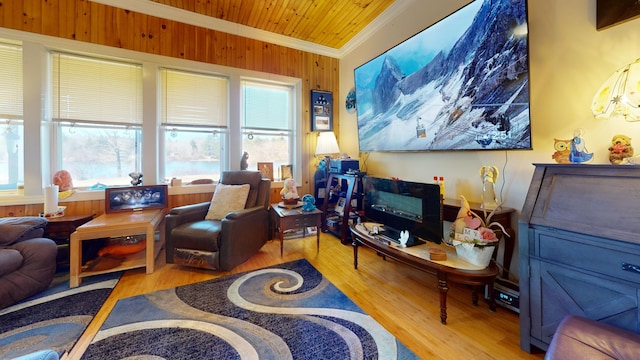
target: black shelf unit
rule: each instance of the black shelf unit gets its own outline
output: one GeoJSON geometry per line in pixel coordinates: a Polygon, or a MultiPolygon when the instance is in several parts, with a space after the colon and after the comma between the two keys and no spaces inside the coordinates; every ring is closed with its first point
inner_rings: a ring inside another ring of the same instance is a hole
{"type": "Polygon", "coordinates": [[[363,186],[362,181],[366,173],[360,172],[351,174],[329,173],[322,205],[322,231],[333,235],[339,238],[342,244],[351,244],[351,238],[348,217],[346,222],[344,214],[351,216],[352,212],[356,214],[354,220],[363,208],[363,186]],[[344,199],[344,203],[342,215],[336,211],[339,199],[344,199]],[[336,218],[336,224],[335,229],[328,227],[328,220],[332,218],[336,218]],[[354,199],[356,203],[355,209],[352,205],[354,199]]]}

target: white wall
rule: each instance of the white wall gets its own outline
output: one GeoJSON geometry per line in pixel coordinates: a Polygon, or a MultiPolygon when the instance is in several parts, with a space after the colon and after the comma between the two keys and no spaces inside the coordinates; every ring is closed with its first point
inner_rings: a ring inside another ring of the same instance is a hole
{"type": "MultiPolygon", "coordinates": [[[[627,123],[623,121],[596,121],[590,111],[590,105],[594,94],[605,80],[617,69],[640,58],[640,18],[599,32],[596,29],[596,0],[529,0],[530,83],[533,151],[518,151],[387,153],[370,153],[366,165],[367,173],[378,176],[393,176],[412,181],[430,182],[434,175],[445,176],[446,198],[458,198],[461,194],[471,201],[480,201],[482,185],[478,169],[483,165],[493,165],[506,169],[501,174],[496,189],[497,193],[505,180],[502,196],[507,206],[521,210],[534,169],[532,163],[551,163],[554,138],[570,139],[578,128],[583,129],[587,149],[595,154],[591,163],[608,163],[608,146],[613,135],[620,133],[630,136],[636,148],[636,153],[640,155],[640,123],[627,123]]],[[[340,93],[336,100],[336,108],[340,109],[340,149],[353,157],[358,157],[356,115],[347,113],[343,104],[347,93],[353,86],[353,69],[423,29],[468,2],[460,0],[438,1],[415,0],[385,27],[342,59],[340,65],[340,93]]]]}

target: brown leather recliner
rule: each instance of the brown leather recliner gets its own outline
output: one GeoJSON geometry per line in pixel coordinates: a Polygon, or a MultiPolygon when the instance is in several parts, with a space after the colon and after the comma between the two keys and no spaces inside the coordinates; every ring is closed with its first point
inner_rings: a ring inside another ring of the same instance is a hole
{"type": "Polygon", "coordinates": [[[270,188],[271,184],[269,179],[263,179],[259,171],[226,171],[222,173],[219,183],[230,185],[251,184],[244,210],[235,211],[228,214],[221,220],[208,220],[204,218],[209,210],[210,202],[189,205],[173,208],[166,216],[165,222],[166,230],[166,262],[189,266],[227,271],[244,262],[260,250],[269,238],[269,220],[270,188]]]}
{"type": "Polygon", "coordinates": [[[49,222],[44,218],[28,216],[24,217],[12,217],[0,218],[0,309],[6,307],[48,288],[55,274],[56,268],[57,245],[54,241],[42,237],[45,225],[49,222]]]}

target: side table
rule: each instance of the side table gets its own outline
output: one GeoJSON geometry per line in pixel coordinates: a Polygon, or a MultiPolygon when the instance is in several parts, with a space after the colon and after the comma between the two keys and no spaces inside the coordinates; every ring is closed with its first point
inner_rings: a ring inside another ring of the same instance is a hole
{"type": "Polygon", "coordinates": [[[58,253],[56,261],[58,267],[69,265],[69,252],[70,236],[76,229],[78,227],[93,219],[94,214],[88,215],[66,215],[62,217],[54,218],[48,218],[48,223],[45,228],[44,237],[51,239],[58,245],[58,253]]]}
{"type": "Polygon", "coordinates": [[[280,242],[281,257],[283,254],[284,232],[288,230],[310,227],[316,226],[317,230],[316,234],[317,238],[317,249],[319,252],[320,235],[320,231],[322,219],[322,211],[316,208],[312,211],[303,211],[299,208],[290,209],[285,207],[281,207],[277,204],[271,204],[271,217],[277,231],[280,242]]]}

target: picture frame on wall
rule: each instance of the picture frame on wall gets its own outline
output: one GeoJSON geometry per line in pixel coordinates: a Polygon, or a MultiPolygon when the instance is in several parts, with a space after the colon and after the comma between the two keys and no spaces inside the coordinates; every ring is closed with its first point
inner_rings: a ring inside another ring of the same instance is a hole
{"type": "Polygon", "coordinates": [[[312,131],[333,131],[333,118],[332,114],[333,104],[332,93],[329,91],[315,90],[311,90],[311,127],[312,131]]]}
{"type": "Polygon", "coordinates": [[[168,207],[168,185],[153,185],[151,186],[135,186],[107,187],[105,190],[105,213],[129,212],[152,209],[163,209],[168,207]]]}
{"type": "Polygon", "coordinates": [[[257,164],[257,168],[261,173],[263,178],[266,178],[272,181],[274,181],[273,172],[273,163],[271,162],[258,162],[257,164]]]}
{"type": "Polygon", "coordinates": [[[280,172],[281,176],[281,180],[284,180],[288,178],[293,178],[293,172],[292,165],[288,164],[290,165],[281,165],[280,172]]]}

